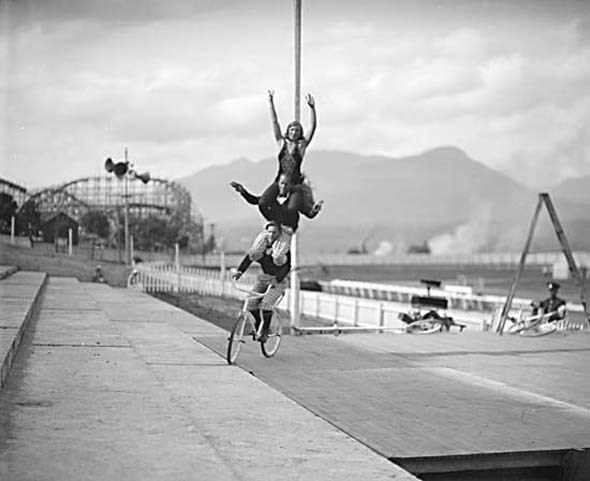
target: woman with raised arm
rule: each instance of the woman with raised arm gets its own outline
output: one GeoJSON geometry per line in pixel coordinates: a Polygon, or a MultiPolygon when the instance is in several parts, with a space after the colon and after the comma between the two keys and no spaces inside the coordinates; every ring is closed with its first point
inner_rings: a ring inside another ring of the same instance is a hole
{"type": "MultiPolygon", "coordinates": [[[[284,134],[282,133],[274,103],[274,91],[268,90],[269,100],[274,137],[279,147],[278,159],[279,167],[277,174],[272,184],[259,196],[252,195],[240,184],[232,181],[230,185],[245,198],[248,203],[257,205],[261,213],[265,219],[280,222],[282,229],[281,239],[273,245],[273,258],[279,265],[284,261],[286,253],[290,250],[290,240],[293,233],[297,230],[300,213],[311,219],[315,217],[321,209],[323,202],[314,203],[311,187],[301,170],[302,164],[306,149],[315,134],[317,120],[314,99],[309,93],[306,98],[311,114],[311,127],[307,138],[300,122],[294,121],[289,124],[284,134]]],[[[264,236],[264,232],[260,232],[250,249],[251,256],[257,257],[260,253],[261,240],[264,236]]]]}
{"type": "Polygon", "coordinates": [[[274,136],[279,148],[278,158],[279,168],[273,183],[266,189],[260,198],[259,203],[261,210],[271,205],[278,194],[278,181],[281,174],[285,174],[291,183],[291,194],[288,205],[288,209],[296,209],[310,219],[315,217],[321,209],[323,202],[314,203],[311,187],[301,170],[302,163],[306,150],[314,135],[317,123],[317,118],[314,99],[309,93],[306,98],[307,103],[310,108],[311,120],[311,125],[308,137],[304,135],[303,127],[299,121],[293,121],[289,123],[284,134],[282,133],[274,103],[274,91],[268,90],[272,124],[274,136]]]}

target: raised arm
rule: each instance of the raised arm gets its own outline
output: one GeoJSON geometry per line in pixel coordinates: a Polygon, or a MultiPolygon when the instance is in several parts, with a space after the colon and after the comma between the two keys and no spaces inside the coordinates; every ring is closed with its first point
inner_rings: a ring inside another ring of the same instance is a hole
{"type": "Polygon", "coordinates": [[[261,196],[256,196],[247,191],[243,185],[237,182],[233,181],[229,184],[235,190],[250,204],[254,205],[258,205],[261,196]]]}
{"type": "Polygon", "coordinates": [[[274,90],[268,90],[270,109],[272,124],[274,136],[277,143],[281,142],[283,140],[283,136],[276,111],[274,103],[274,90]]]}
{"type": "Polygon", "coordinates": [[[317,118],[315,106],[315,101],[311,94],[308,94],[306,98],[308,106],[310,107],[311,125],[306,140],[308,145],[310,143],[314,135],[316,129],[317,123],[317,118]]]}

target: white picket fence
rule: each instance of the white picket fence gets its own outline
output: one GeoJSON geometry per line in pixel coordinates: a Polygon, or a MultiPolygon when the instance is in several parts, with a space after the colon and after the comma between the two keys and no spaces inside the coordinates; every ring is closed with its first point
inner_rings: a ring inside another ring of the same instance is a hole
{"type": "MultiPolygon", "coordinates": [[[[515,267],[520,262],[521,252],[495,252],[489,253],[450,255],[415,254],[407,254],[380,256],[369,254],[358,255],[344,254],[300,254],[299,265],[311,266],[326,265],[344,265],[348,266],[361,265],[483,265],[493,268],[515,267]]],[[[529,253],[526,260],[527,266],[551,266],[565,262],[565,255],[560,251],[549,252],[529,253]]],[[[181,261],[182,265],[221,266],[221,253],[210,253],[205,256],[197,255],[181,255],[181,261]]],[[[578,267],[590,267],[590,252],[576,250],[573,254],[578,267]]],[[[224,259],[227,265],[236,265],[243,259],[243,254],[223,254],[224,259]]]]}
{"type": "MultiPolygon", "coordinates": [[[[408,312],[411,308],[411,296],[424,294],[424,288],[336,280],[322,284],[323,292],[301,290],[299,294],[300,313],[325,325],[348,326],[362,328],[380,328],[404,331],[405,325],[399,318],[399,314],[408,312]]],[[[180,266],[176,267],[165,263],[142,263],[137,266],[130,280],[130,287],[137,287],[146,292],[162,292],[195,293],[202,295],[244,299],[246,294],[234,288],[228,271],[180,266]]],[[[498,321],[506,297],[473,294],[466,286],[446,286],[440,289],[431,289],[431,295],[444,297],[450,301],[446,313],[458,322],[466,325],[468,330],[493,330],[498,321]]],[[[587,330],[588,326],[583,317],[583,306],[579,304],[568,304],[568,312],[581,314],[560,324],[560,330],[587,330]]],[[[530,299],[515,298],[509,315],[519,318],[530,314],[530,299]]],[[[247,289],[255,283],[256,274],[246,273],[240,278],[239,287],[247,289]]],[[[278,308],[289,311],[291,290],[287,289],[286,294],[278,308]]]]}
{"type": "MultiPolygon", "coordinates": [[[[399,320],[399,314],[410,309],[409,300],[400,295],[397,299],[376,299],[342,293],[309,291],[301,290],[299,295],[300,313],[323,323],[362,327],[379,327],[403,330],[405,324],[399,320]]],[[[129,286],[136,286],[147,292],[163,292],[196,293],[201,295],[226,297],[238,299],[243,299],[245,294],[235,289],[230,280],[229,273],[218,270],[195,268],[154,263],[142,264],[138,265],[129,286]]],[[[467,325],[467,329],[484,330],[489,328],[493,310],[466,310],[456,305],[445,311],[457,321],[467,325]]],[[[408,288],[403,286],[383,286],[394,291],[399,287],[399,294],[424,294],[424,290],[408,288]]],[[[245,273],[240,280],[240,287],[247,288],[253,285],[256,275],[245,273]]],[[[289,311],[291,290],[287,289],[286,294],[279,306],[282,310],[289,311]]]]}

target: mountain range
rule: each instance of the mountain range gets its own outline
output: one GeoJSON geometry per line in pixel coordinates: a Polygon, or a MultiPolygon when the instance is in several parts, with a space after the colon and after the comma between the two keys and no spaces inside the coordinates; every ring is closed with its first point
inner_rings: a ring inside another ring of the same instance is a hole
{"type": "MultiPolygon", "coordinates": [[[[433,253],[460,254],[495,251],[520,251],[524,244],[537,200],[537,193],[472,159],[457,147],[439,147],[414,156],[397,158],[338,151],[308,151],[302,168],[313,184],[316,197],[325,201],[323,211],[313,221],[302,217],[299,232],[300,245],[311,252],[342,253],[351,249],[375,251],[385,254],[406,251],[410,246],[427,245],[433,253]]],[[[223,237],[227,250],[243,250],[263,224],[263,220],[255,207],[246,203],[228,184],[233,180],[240,182],[251,192],[259,194],[275,177],[278,159],[272,157],[255,162],[242,158],[225,165],[209,167],[177,180],[191,192],[194,207],[204,216],[206,224],[214,224],[217,238],[223,237]]],[[[551,190],[550,193],[572,249],[590,249],[590,177],[582,179],[571,179],[551,190]]],[[[554,249],[559,246],[547,215],[543,214],[539,218],[532,249],[554,249]]]]}

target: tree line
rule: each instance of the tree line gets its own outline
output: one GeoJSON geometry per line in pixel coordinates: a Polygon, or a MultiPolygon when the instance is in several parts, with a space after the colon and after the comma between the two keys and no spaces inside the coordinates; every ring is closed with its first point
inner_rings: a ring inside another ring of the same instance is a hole
{"type": "MultiPolygon", "coordinates": [[[[129,234],[133,236],[135,249],[150,251],[154,251],[172,248],[177,242],[180,248],[186,248],[190,247],[197,252],[208,252],[214,249],[216,240],[211,236],[205,241],[201,226],[192,223],[188,224],[178,216],[164,216],[152,215],[145,217],[141,217],[129,214],[129,234]]],[[[122,213],[117,213],[110,215],[101,210],[88,210],[79,219],[80,231],[81,238],[92,242],[114,247],[124,244],[124,218],[122,213]]],[[[42,227],[42,219],[37,204],[33,202],[26,202],[20,210],[12,195],[5,193],[0,193],[0,231],[10,234],[11,222],[12,217],[16,218],[16,232],[21,235],[37,235],[42,227]]]]}

